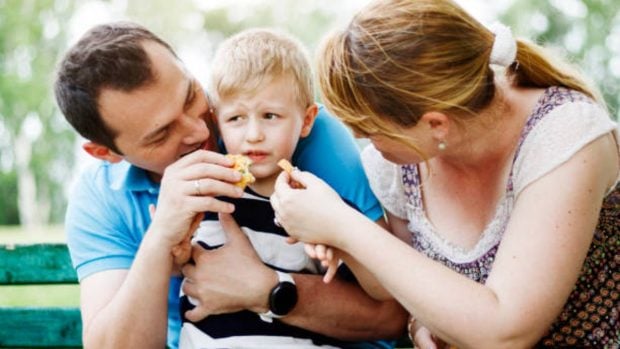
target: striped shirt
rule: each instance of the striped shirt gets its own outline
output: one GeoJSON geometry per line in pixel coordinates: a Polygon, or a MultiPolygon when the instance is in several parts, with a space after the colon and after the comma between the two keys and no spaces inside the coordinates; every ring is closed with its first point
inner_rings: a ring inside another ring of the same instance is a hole
{"type": "MultiPolygon", "coordinates": [[[[327,345],[323,348],[339,347],[347,344],[338,340],[275,320],[271,323],[261,320],[257,313],[246,311],[210,316],[187,327],[188,320],[182,315],[194,306],[194,300],[181,294],[181,314],[184,323],[181,338],[182,347],[189,328],[195,334],[191,347],[211,348],[242,347],[260,347],[260,343],[270,346],[277,345],[277,337],[283,337],[279,345],[296,348],[309,348],[327,345]],[[203,332],[206,336],[195,335],[196,330],[203,332]]],[[[220,198],[235,205],[234,218],[249,239],[258,255],[265,264],[274,269],[286,272],[318,274],[322,272],[319,262],[308,257],[301,242],[290,244],[285,241],[288,236],[285,230],[274,224],[274,212],[268,198],[253,192],[250,188],[246,188],[243,198],[220,198]]],[[[193,242],[207,249],[217,248],[224,243],[225,236],[216,213],[208,212],[194,235],[193,242]]]]}

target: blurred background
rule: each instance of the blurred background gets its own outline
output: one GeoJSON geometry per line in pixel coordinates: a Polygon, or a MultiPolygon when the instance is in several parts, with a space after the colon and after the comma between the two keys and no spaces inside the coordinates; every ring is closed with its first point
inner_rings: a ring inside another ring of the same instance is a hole
{"type": "MultiPolygon", "coordinates": [[[[280,28],[298,36],[313,53],[322,36],[332,28],[344,25],[367,1],[222,0],[214,1],[202,0],[0,0],[0,242],[28,240],[62,240],[62,225],[68,192],[73,178],[83,165],[91,161],[81,152],[81,141],[69,127],[55,105],[51,88],[56,64],[65,50],[93,25],[108,21],[126,19],[141,23],[172,44],[181,58],[200,81],[205,81],[209,74],[209,64],[214,50],[223,39],[245,28],[259,26],[280,28]]],[[[616,120],[620,103],[620,0],[501,0],[491,1],[463,0],[459,3],[485,24],[500,20],[512,27],[515,34],[552,47],[578,65],[599,85],[616,120]]]]}

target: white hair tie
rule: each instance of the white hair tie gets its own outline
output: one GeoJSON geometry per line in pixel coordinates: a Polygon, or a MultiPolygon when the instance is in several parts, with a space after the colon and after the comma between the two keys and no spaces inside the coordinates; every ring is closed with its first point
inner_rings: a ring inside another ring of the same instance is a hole
{"type": "Polygon", "coordinates": [[[516,60],[517,46],[516,41],[512,34],[511,29],[501,23],[497,22],[490,26],[490,30],[495,36],[495,37],[490,56],[490,63],[504,67],[510,66],[516,60]]]}

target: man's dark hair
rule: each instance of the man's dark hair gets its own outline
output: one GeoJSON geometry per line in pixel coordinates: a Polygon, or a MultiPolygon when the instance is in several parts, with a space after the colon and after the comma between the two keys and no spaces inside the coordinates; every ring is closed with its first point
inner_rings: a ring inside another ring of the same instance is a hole
{"type": "Polygon", "coordinates": [[[117,22],[96,26],[87,32],[76,44],[71,47],[59,65],[54,90],[58,106],[67,120],[81,136],[91,141],[105,146],[121,155],[115,143],[116,131],[107,126],[104,122],[98,108],[98,98],[102,89],[106,88],[129,92],[153,82],[155,78],[151,69],[151,63],[142,44],[146,41],[153,41],[165,47],[174,55],[173,49],[165,42],[147,29],[137,24],[128,22],[117,22]]]}

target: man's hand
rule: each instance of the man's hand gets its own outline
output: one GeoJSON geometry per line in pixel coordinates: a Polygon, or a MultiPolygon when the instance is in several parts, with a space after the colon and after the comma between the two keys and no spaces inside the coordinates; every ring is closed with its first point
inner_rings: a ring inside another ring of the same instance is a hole
{"type": "Polygon", "coordinates": [[[227,234],[227,241],[225,245],[217,249],[208,251],[198,246],[194,247],[193,252],[194,265],[186,264],[182,270],[186,278],[183,289],[186,295],[198,300],[199,305],[185,314],[190,321],[199,321],[209,315],[235,312],[243,310],[250,310],[256,312],[266,312],[269,292],[277,282],[277,276],[275,272],[263,264],[246,236],[229,214],[220,214],[220,221],[224,230],[227,234]]]}
{"type": "Polygon", "coordinates": [[[206,211],[231,213],[234,209],[234,205],[214,198],[218,196],[239,197],[243,194],[241,189],[232,184],[240,180],[240,174],[230,168],[232,161],[221,154],[204,150],[199,150],[184,157],[167,167],[162,178],[158,202],[158,209],[153,215],[150,230],[154,230],[158,236],[159,242],[172,248],[187,240],[187,236],[192,234],[195,223],[201,219],[196,217],[206,211]]]}

